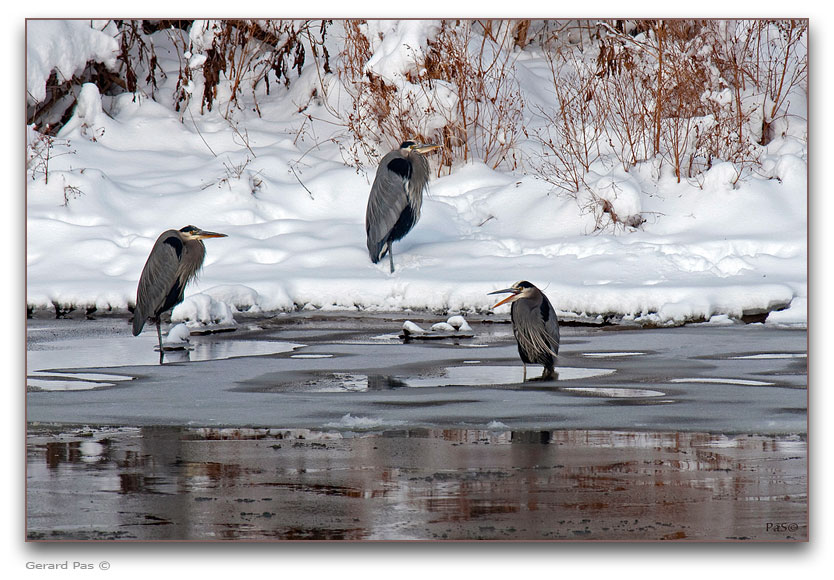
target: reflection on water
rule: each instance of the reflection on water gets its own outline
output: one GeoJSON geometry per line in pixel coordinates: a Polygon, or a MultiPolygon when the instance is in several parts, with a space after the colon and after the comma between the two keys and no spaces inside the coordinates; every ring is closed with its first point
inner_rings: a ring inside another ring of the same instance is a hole
{"type": "Polygon", "coordinates": [[[704,383],[727,384],[749,386],[766,386],[773,385],[773,382],[762,381],[745,379],[729,378],[703,377],[689,377],[687,378],[678,378],[670,379],[670,382],[675,383],[704,383]]]}
{"type": "Polygon", "coordinates": [[[294,343],[275,341],[235,340],[196,340],[192,337],[190,348],[186,350],[165,351],[165,362],[196,362],[246,356],[258,356],[269,355],[292,351],[306,345],[294,343]]]}
{"type": "MultiPolygon", "coordinates": [[[[157,342],[156,336],[145,334],[136,337],[127,337],[117,336],[105,338],[88,338],[81,340],[65,340],[49,342],[48,349],[27,351],[27,366],[29,375],[49,369],[76,368],[94,368],[159,364],[159,353],[155,349],[157,342]]],[[[256,340],[238,340],[229,334],[222,336],[191,336],[189,350],[165,350],[165,362],[195,362],[245,356],[259,356],[288,352],[306,345],[287,342],[256,340]]]]}
{"type": "Polygon", "coordinates": [[[627,357],[644,355],[644,352],[587,352],[582,354],[586,357],[595,358],[612,358],[627,357]]]}
{"type": "Polygon", "coordinates": [[[27,450],[27,528],[29,539],[458,539],[801,540],[807,537],[806,441],[800,437],[727,436],[702,433],[640,433],[580,430],[528,431],[457,429],[415,429],[357,434],[332,431],[277,429],[157,428],[109,429],[63,433],[29,432],[27,450]],[[765,525],[775,521],[789,524],[778,533],[765,525]]]}
{"type": "Polygon", "coordinates": [[[561,390],[563,391],[583,395],[622,398],[651,397],[656,397],[665,395],[666,393],[660,391],[648,389],[613,387],[568,387],[561,390]]]}
{"type": "Polygon", "coordinates": [[[807,353],[756,353],[758,354],[733,356],[728,358],[738,360],[763,360],[782,359],[807,358],[807,353]]]}
{"type": "MultiPolygon", "coordinates": [[[[468,365],[460,367],[448,367],[436,376],[419,377],[406,379],[407,385],[415,387],[432,387],[450,385],[473,386],[508,384],[521,382],[524,370],[518,366],[492,366],[486,365],[480,366],[468,365]]],[[[557,381],[571,380],[603,376],[615,373],[614,369],[605,369],[557,367],[557,381]]]]}
{"type": "MultiPolygon", "coordinates": [[[[518,366],[479,365],[479,361],[464,361],[464,366],[450,366],[430,373],[413,376],[397,376],[369,375],[353,373],[332,373],[315,382],[311,383],[317,392],[334,392],[380,390],[407,387],[481,386],[488,386],[521,383],[523,370],[518,366]]],[[[614,373],[615,369],[606,369],[559,367],[555,380],[541,383],[532,382],[531,385],[545,385],[550,383],[610,375],[614,373]]]]}
{"type": "Polygon", "coordinates": [[[119,382],[132,380],[134,377],[105,373],[88,373],[54,372],[35,372],[27,376],[27,391],[57,391],[82,390],[111,387],[119,382]]]}

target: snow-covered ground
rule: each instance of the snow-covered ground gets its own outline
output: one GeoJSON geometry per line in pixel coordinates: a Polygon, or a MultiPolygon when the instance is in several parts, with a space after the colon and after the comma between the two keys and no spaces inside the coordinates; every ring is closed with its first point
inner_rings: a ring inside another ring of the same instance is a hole
{"type": "MultiPolygon", "coordinates": [[[[767,323],[804,326],[807,322],[807,137],[805,103],[793,105],[800,118],[786,135],[768,144],[760,170],[734,184],[735,168],[718,162],[699,183],[678,182],[670,172],[657,173],[645,165],[627,173],[614,166],[599,171],[593,184],[622,206],[640,212],[646,221],[636,229],[617,225],[595,230],[596,218],[530,171],[495,169],[472,161],[433,178],[418,225],[395,248],[396,273],[389,274],[387,260],[372,265],[365,246],[364,210],[376,167],[359,170],[344,163],[343,150],[332,139],[340,128],[298,114],[299,104],[307,104],[316,71],[310,66],[289,89],[273,85],[271,95],[258,101],[261,114],[238,109],[230,122],[219,114],[177,113],[169,103],[177,70],[176,58],[159,35],[156,50],[169,77],[158,89],[158,102],[139,95],[101,96],[94,85],[84,85],[73,117],[60,132],[47,178],[27,179],[27,304],[37,309],[69,306],[124,310],[134,301],[138,278],[153,243],[163,230],[191,225],[228,234],[227,238],[206,241],[207,256],[200,278],[188,288],[186,301],[174,310],[174,320],[199,319],[219,311],[222,318],[236,311],[266,312],[291,309],[376,310],[427,309],[452,313],[486,311],[495,301],[487,293],[526,278],[544,290],[562,317],[603,317],[661,325],[697,320],[731,321],[747,313],[789,307],[768,317],[767,323]]],[[[92,56],[105,61],[116,47],[81,21],[74,23],[30,22],[27,43],[28,91],[36,96],[53,66],[69,74],[92,56]]],[[[377,45],[370,65],[381,74],[395,75],[407,59],[400,39],[415,43],[415,27],[406,27],[377,45]]],[[[529,88],[529,98],[546,93],[536,72],[537,56],[533,50],[519,58],[520,85],[529,88]]],[[[322,105],[311,104],[307,112],[318,120],[328,116],[322,105]]]]}

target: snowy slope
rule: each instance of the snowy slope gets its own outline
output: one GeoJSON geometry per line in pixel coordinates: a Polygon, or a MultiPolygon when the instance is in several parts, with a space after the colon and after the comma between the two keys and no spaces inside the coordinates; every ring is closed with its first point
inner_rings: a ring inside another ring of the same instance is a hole
{"type": "MultiPolygon", "coordinates": [[[[138,278],[153,242],[163,230],[191,224],[228,234],[228,238],[208,240],[204,270],[185,295],[204,293],[236,310],[272,311],[305,308],[329,309],[485,311],[495,302],[486,293],[525,278],[543,288],[562,317],[610,317],[654,324],[677,324],[693,320],[721,320],[792,305],[789,310],[772,314],[768,322],[804,325],[807,317],[807,142],[799,134],[776,139],[768,147],[762,170],[732,185],[736,173],[729,164],[716,164],[701,183],[678,183],[672,174],[655,175],[646,167],[629,173],[611,168],[599,176],[598,191],[610,191],[621,212],[639,211],[647,221],[636,229],[619,226],[596,230],[594,216],[581,210],[581,201],[557,194],[550,185],[526,170],[496,170],[471,162],[432,180],[418,226],[395,247],[396,272],[389,275],[387,262],[371,264],[365,245],[364,215],[374,167],[360,171],[346,164],[334,138],[339,129],[297,114],[299,102],[307,102],[313,75],[306,73],[287,90],[273,86],[272,97],[259,102],[261,114],[239,109],[231,123],[218,114],[176,113],[163,97],[157,102],[143,96],[102,97],[94,85],[84,85],[74,115],[57,139],[65,154],[51,158],[48,178],[27,179],[27,302],[31,308],[53,308],[54,304],[125,311],[134,299],[138,278]]],[[[377,44],[370,67],[392,77],[406,64],[401,41],[413,46],[424,30],[416,25],[401,26],[377,44]]],[[[99,35],[52,29],[51,33],[73,41],[62,43],[61,66],[69,70],[94,54],[105,60],[108,48],[99,35]]],[[[44,77],[45,60],[56,54],[45,36],[28,40],[30,84],[44,77]]],[[[174,319],[193,316],[198,308],[187,300],[174,311],[174,319]]],[[[158,95],[170,95],[176,68],[172,57],[163,64],[173,70],[158,95]]],[[[328,116],[321,103],[306,111],[319,120],[328,116]]],[[[521,80],[536,94],[536,77],[521,80]]]]}

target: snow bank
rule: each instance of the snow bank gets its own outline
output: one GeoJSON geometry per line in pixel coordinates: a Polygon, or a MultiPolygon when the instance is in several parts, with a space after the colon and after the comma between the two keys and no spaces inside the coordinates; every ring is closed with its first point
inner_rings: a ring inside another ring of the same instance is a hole
{"type": "Polygon", "coordinates": [[[91,27],[89,20],[28,20],[27,25],[26,45],[27,67],[27,102],[31,104],[43,101],[46,97],[46,81],[54,70],[60,79],[69,79],[82,70],[89,61],[101,62],[111,69],[115,66],[119,46],[112,35],[91,27]]]}
{"type": "MultiPolygon", "coordinates": [[[[140,95],[101,96],[92,84],[83,86],[72,118],[58,135],[67,152],[50,160],[48,182],[41,176],[27,181],[27,304],[32,308],[96,308],[103,311],[126,311],[133,303],[140,273],[152,245],[162,230],[192,225],[229,234],[227,238],[206,241],[207,256],[199,278],[186,289],[187,300],[173,311],[174,320],[190,324],[234,324],[234,314],[309,309],[367,311],[425,310],[453,314],[491,311],[489,292],[526,279],[544,290],[561,317],[660,324],[740,318],[746,314],[790,307],[767,318],[768,324],[805,324],[807,291],[807,146],[800,121],[770,143],[763,154],[762,170],[737,181],[734,166],[718,163],[698,181],[681,182],[647,164],[629,169],[598,166],[588,180],[591,194],[607,202],[622,224],[610,224],[585,207],[586,199],[560,195],[546,182],[523,171],[494,170],[478,162],[454,166],[451,173],[433,177],[419,223],[394,249],[396,272],[370,262],[365,245],[365,207],[375,167],[364,173],[346,165],[337,137],[342,128],[296,114],[300,89],[276,87],[258,103],[261,115],[245,107],[233,111],[232,123],[216,111],[183,120],[164,98],[156,102],[140,95]]],[[[37,97],[50,70],[70,74],[91,57],[112,64],[112,38],[80,21],[30,22],[29,93],[37,97]]],[[[367,67],[383,77],[400,78],[414,66],[413,54],[424,49],[437,24],[424,21],[370,21],[373,57],[367,67]]],[[[158,95],[173,94],[179,62],[163,35],[155,37],[160,66],[169,73],[158,88],[158,95]]],[[[533,52],[518,71],[520,86],[539,86],[533,52]]],[[[329,118],[324,105],[310,100],[308,113],[314,118],[329,118]]],[[[192,30],[194,42],[210,42],[211,26],[192,30]]],[[[530,128],[540,122],[532,102],[526,109],[530,128]]],[[[529,90],[528,98],[546,98],[547,91],[529,90]]]]}
{"type": "Polygon", "coordinates": [[[236,324],[232,312],[232,308],[225,302],[214,300],[210,295],[201,293],[186,297],[184,301],[174,308],[171,314],[171,322],[184,322],[191,332],[200,331],[234,328],[236,324]]]}

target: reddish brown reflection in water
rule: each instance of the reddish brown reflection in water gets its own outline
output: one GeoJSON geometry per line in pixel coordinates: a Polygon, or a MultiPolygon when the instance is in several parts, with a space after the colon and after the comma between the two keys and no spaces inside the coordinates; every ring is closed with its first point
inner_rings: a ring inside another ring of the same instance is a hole
{"type": "Polygon", "coordinates": [[[700,433],[651,433],[575,430],[556,431],[406,430],[361,434],[309,430],[151,428],[73,433],[30,432],[27,474],[27,530],[30,539],[270,539],[293,540],[434,539],[613,540],[804,540],[807,536],[806,440],[801,437],[730,436],[700,433]],[[789,528],[774,532],[771,522],[787,522],[789,528]]]}

